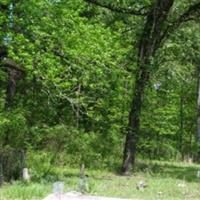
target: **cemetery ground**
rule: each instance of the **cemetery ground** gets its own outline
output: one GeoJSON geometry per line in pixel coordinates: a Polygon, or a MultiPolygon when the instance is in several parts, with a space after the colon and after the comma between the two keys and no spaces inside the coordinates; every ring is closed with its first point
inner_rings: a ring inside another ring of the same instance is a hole
{"type": "MultiPolygon", "coordinates": [[[[105,170],[96,170],[86,169],[86,173],[88,176],[88,187],[85,194],[112,197],[128,198],[135,200],[200,200],[200,178],[197,177],[197,173],[200,168],[200,165],[195,164],[175,163],[156,161],[138,161],[136,169],[132,176],[122,176],[117,173],[117,170],[113,171],[105,170]],[[146,188],[138,188],[138,186],[141,182],[145,184],[146,188]]],[[[65,169],[56,168],[52,169],[54,174],[57,178],[48,177],[39,181],[32,181],[28,183],[18,181],[11,184],[5,184],[0,190],[0,200],[41,200],[52,192],[52,184],[57,180],[64,181],[65,187],[65,192],[70,191],[79,191],[80,175],[79,169],[69,168],[63,168],[65,169]]]]}

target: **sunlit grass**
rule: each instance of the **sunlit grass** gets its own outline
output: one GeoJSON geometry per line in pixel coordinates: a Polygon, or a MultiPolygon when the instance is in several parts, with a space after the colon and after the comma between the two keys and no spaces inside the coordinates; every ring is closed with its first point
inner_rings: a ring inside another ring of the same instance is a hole
{"type": "Polygon", "coordinates": [[[33,183],[25,184],[21,182],[16,182],[14,183],[5,185],[0,191],[0,200],[20,200],[37,199],[41,199],[44,197],[51,191],[50,186],[51,184],[33,183]]]}
{"type": "MultiPolygon", "coordinates": [[[[86,170],[86,172],[89,176],[89,183],[90,189],[89,193],[93,195],[116,197],[146,200],[191,200],[200,200],[200,179],[196,176],[197,172],[200,167],[199,165],[191,165],[180,163],[174,163],[154,161],[155,162],[138,162],[133,176],[125,177],[113,172],[97,170],[86,170]],[[142,192],[136,188],[137,183],[142,180],[148,185],[142,192]]],[[[21,182],[15,182],[12,184],[8,184],[0,189],[0,200],[31,200],[42,199],[52,191],[52,182],[42,181],[39,183],[34,182],[26,184],[21,182]]],[[[79,169],[70,169],[66,168],[62,169],[58,168],[53,170],[59,180],[65,181],[65,191],[78,190],[79,178],[79,169]]]]}

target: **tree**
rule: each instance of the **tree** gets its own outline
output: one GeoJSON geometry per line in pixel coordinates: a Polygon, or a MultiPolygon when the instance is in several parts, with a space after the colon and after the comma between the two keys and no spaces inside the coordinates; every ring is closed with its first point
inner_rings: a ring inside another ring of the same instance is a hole
{"type": "Polygon", "coordinates": [[[197,82],[198,93],[197,102],[197,139],[199,142],[200,136],[200,68],[198,65],[198,71],[197,75],[198,73],[197,77],[198,75],[197,82]]]}
{"type": "MultiPolygon", "coordinates": [[[[121,46],[119,33],[115,32],[108,27],[105,27],[100,21],[90,20],[83,16],[86,6],[81,0],[52,1],[20,1],[14,7],[14,19],[15,25],[12,31],[8,31],[2,35],[12,35],[12,41],[8,46],[8,50],[5,57],[11,58],[17,63],[21,63],[13,69],[21,69],[23,65],[23,74],[27,74],[20,82],[17,75],[14,80],[9,81],[9,73],[4,73],[3,84],[1,88],[1,101],[8,105],[5,100],[9,100],[9,109],[2,110],[0,114],[2,143],[12,146],[16,145],[18,138],[22,139],[24,145],[31,146],[40,149],[40,139],[47,136],[53,141],[51,132],[60,137],[56,141],[60,140],[66,142],[65,146],[73,146],[71,153],[75,149],[73,144],[78,143],[79,138],[84,141],[83,137],[88,137],[89,141],[83,147],[93,146],[88,144],[96,142],[99,148],[91,147],[90,153],[94,155],[97,151],[99,157],[106,157],[111,150],[109,145],[112,141],[112,147],[116,147],[120,146],[122,140],[115,139],[120,135],[122,112],[124,108],[124,104],[118,105],[118,101],[123,98],[121,91],[127,96],[125,85],[129,82],[130,78],[129,74],[121,66],[115,67],[120,63],[122,55],[128,51],[121,46]],[[64,136],[57,131],[61,127],[69,130],[74,129],[70,133],[71,140],[69,139],[68,131],[63,131],[66,135],[64,136]],[[22,123],[18,123],[18,129],[14,122],[17,112],[22,123]],[[7,82],[12,86],[16,86],[11,92],[6,92],[7,82]],[[5,139],[8,131],[13,141],[5,139]],[[22,129],[26,133],[24,137],[18,137],[23,134],[22,129]],[[9,94],[11,98],[6,98],[6,93],[9,94]],[[85,133],[78,137],[78,132],[85,133]],[[119,79],[120,75],[125,78],[119,79]],[[45,131],[50,134],[44,134],[45,131]],[[10,142],[2,142],[5,140],[10,142]]],[[[81,149],[82,145],[77,145],[77,151],[81,149]]],[[[115,148],[111,151],[116,152],[115,148]]],[[[3,63],[9,60],[3,60],[3,63]]]]}
{"type": "Polygon", "coordinates": [[[175,0],[157,0],[152,2],[149,9],[140,9],[140,11],[137,11],[131,8],[120,8],[119,6],[115,6],[115,4],[104,3],[104,1],[92,0],[85,0],[88,2],[108,9],[120,13],[140,16],[144,16],[144,25],[143,30],[140,36],[138,44],[138,59],[136,77],[133,93],[131,108],[129,113],[129,117],[128,130],[126,136],[122,169],[122,172],[126,174],[130,173],[134,165],[136,152],[137,141],[139,137],[140,133],[139,129],[140,127],[140,120],[142,105],[143,98],[145,93],[145,87],[148,82],[150,78],[151,72],[151,63],[157,51],[161,47],[163,43],[170,35],[176,29],[184,22],[196,19],[194,18],[199,15],[200,7],[200,3],[198,2],[188,6],[186,10],[175,19],[169,23],[169,17],[174,18],[169,14],[172,8],[175,0]]]}
{"type": "Polygon", "coordinates": [[[135,155],[156,159],[173,159],[180,158],[180,151],[188,155],[195,148],[194,141],[194,136],[196,121],[196,76],[194,72],[198,63],[196,51],[200,38],[197,23],[191,23],[186,26],[180,26],[185,22],[197,19],[199,3],[192,4],[198,0],[185,0],[167,1],[149,0],[128,1],[120,0],[86,0],[96,6],[90,6],[82,0],[64,0],[60,1],[50,0],[46,1],[40,0],[19,1],[4,0],[0,5],[0,24],[2,28],[0,32],[1,45],[0,54],[1,61],[0,74],[0,146],[5,149],[5,145],[14,148],[47,152],[53,155],[58,151],[66,155],[69,162],[77,163],[83,162],[87,165],[110,166],[116,165],[123,156],[124,136],[126,136],[123,164],[123,172],[128,173],[134,165],[135,155]],[[77,158],[71,162],[70,157],[77,158]]]}

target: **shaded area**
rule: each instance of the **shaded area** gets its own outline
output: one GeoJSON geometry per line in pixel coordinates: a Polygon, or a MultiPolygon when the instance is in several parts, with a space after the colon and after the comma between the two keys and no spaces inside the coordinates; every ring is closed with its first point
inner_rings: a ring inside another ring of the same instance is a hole
{"type": "Polygon", "coordinates": [[[165,162],[148,162],[150,163],[140,161],[139,163],[138,161],[135,170],[135,172],[140,172],[140,171],[149,173],[150,174],[153,176],[157,176],[165,178],[173,178],[187,181],[188,182],[199,182],[200,180],[200,178],[197,177],[197,173],[199,169],[200,171],[200,166],[191,164],[192,165],[185,165],[184,163],[176,164],[165,162]]]}

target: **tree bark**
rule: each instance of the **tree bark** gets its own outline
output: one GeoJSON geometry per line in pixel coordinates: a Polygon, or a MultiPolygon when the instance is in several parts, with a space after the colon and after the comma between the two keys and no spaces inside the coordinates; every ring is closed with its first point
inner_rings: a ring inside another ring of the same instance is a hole
{"type": "Polygon", "coordinates": [[[126,137],[123,160],[122,169],[122,173],[127,174],[131,173],[134,166],[135,161],[136,149],[137,141],[139,136],[140,120],[143,97],[145,92],[145,87],[149,79],[150,75],[151,68],[150,66],[151,60],[154,56],[157,49],[159,48],[162,41],[164,39],[166,23],[169,12],[173,4],[174,0],[157,0],[148,14],[146,20],[142,36],[141,37],[138,50],[138,69],[136,74],[136,78],[131,108],[129,115],[128,131],[126,137]]]}
{"type": "Polygon", "coordinates": [[[144,95],[145,87],[149,79],[150,71],[148,66],[151,62],[151,58],[153,58],[156,51],[158,49],[161,47],[161,43],[168,38],[168,36],[172,33],[185,22],[191,21],[195,19],[195,17],[199,17],[200,3],[198,2],[191,5],[174,21],[170,23],[167,22],[167,18],[171,8],[173,7],[174,0],[157,0],[153,1],[151,9],[146,10],[146,8],[142,13],[142,10],[137,11],[126,8],[122,8],[96,0],[85,0],[85,1],[110,10],[116,12],[124,14],[128,14],[138,16],[146,16],[146,21],[139,45],[138,52],[139,50],[138,61],[138,71],[136,75],[136,79],[134,89],[133,98],[129,115],[128,131],[126,136],[126,140],[124,150],[124,155],[123,159],[122,172],[125,173],[129,173],[134,165],[135,156],[136,152],[136,145],[139,134],[140,120],[140,116],[142,104],[142,99],[144,95]]]}
{"type": "MultiPolygon", "coordinates": [[[[7,72],[8,76],[8,78],[6,92],[5,106],[5,110],[12,108],[14,96],[15,96],[17,83],[20,79],[22,79],[25,74],[25,72],[14,60],[7,58],[8,54],[7,48],[5,46],[1,46],[2,48],[0,51],[0,57],[1,63],[0,67],[5,71],[7,72]]],[[[10,139],[10,134],[8,129],[7,132],[5,135],[4,141],[3,144],[5,146],[9,144],[11,137],[10,139]]]]}
{"type": "Polygon", "coordinates": [[[181,84],[180,100],[180,108],[179,113],[180,125],[178,141],[178,148],[180,152],[182,159],[184,159],[183,145],[183,141],[184,127],[184,111],[183,113],[184,109],[183,111],[184,105],[184,98],[183,93],[184,95],[183,90],[183,83],[181,83],[182,85],[181,84]]]}
{"type": "Polygon", "coordinates": [[[8,81],[6,93],[6,98],[5,107],[6,109],[11,107],[12,106],[13,98],[15,94],[16,88],[17,71],[15,70],[9,70],[8,81]]]}
{"type": "Polygon", "coordinates": [[[198,67],[198,78],[197,87],[198,91],[197,104],[197,131],[196,138],[198,144],[200,140],[200,67],[198,67]]]}
{"type": "Polygon", "coordinates": [[[143,70],[140,73],[140,71],[136,74],[138,75],[136,81],[135,86],[135,90],[134,95],[131,106],[131,110],[129,114],[128,132],[126,136],[126,140],[125,144],[123,161],[122,172],[125,174],[129,174],[131,171],[134,164],[136,151],[136,146],[139,134],[140,121],[140,117],[142,105],[142,100],[144,93],[145,85],[149,78],[149,74],[147,71],[143,70]]]}

